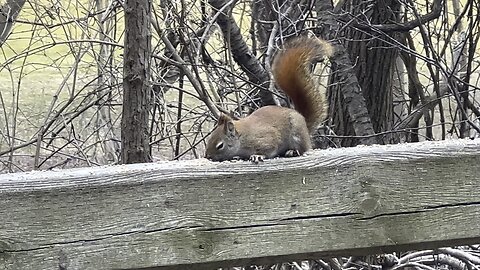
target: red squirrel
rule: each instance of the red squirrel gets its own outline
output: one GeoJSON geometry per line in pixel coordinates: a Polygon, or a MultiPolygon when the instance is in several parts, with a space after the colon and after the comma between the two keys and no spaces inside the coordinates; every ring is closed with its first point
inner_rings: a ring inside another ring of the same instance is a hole
{"type": "Polygon", "coordinates": [[[310,136],[325,117],[327,109],[324,96],[321,92],[318,83],[313,79],[310,69],[312,62],[332,55],[333,51],[331,44],[318,38],[296,37],[285,43],[285,48],[275,55],[272,67],[274,80],[278,86],[293,102],[295,109],[276,106],[269,106],[261,107],[245,118],[234,120],[226,114],[222,114],[207,143],[205,157],[214,161],[222,161],[236,159],[248,159],[254,162],[262,161],[266,158],[273,158],[279,156],[288,157],[301,155],[312,148],[310,136]]]}

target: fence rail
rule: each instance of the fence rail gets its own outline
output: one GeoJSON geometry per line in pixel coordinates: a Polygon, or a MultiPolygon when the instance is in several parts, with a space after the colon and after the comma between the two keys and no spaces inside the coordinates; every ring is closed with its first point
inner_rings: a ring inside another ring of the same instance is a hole
{"type": "Polygon", "coordinates": [[[215,163],[202,160],[114,166],[0,175],[0,269],[136,269],[141,268],[164,269],[213,269],[220,266],[244,265],[252,263],[266,263],[338,255],[355,255],[476,243],[480,242],[480,140],[459,140],[383,146],[377,146],[315,151],[304,157],[269,160],[257,165],[246,162],[215,163]]]}

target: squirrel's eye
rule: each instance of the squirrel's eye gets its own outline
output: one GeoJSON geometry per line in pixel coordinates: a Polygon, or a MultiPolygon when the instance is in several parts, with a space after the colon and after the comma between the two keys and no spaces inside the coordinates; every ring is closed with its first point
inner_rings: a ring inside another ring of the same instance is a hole
{"type": "Polygon", "coordinates": [[[216,146],[217,151],[218,150],[222,150],[224,146],[224,143],[223,142],[219,142],[216,146]]]}

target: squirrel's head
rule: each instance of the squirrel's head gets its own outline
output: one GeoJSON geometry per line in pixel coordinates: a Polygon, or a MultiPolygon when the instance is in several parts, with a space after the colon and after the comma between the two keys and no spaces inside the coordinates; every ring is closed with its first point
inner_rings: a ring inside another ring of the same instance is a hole
{"type": "Polygon", "coordinates": [[[232,160],[237,154],[238,150],[240,146],[239,135],[235,127],[234,120],[227,115],[221,114],[218,121],[217,125],[213,131],[207,143],[205,157],[210,160],[217,161],[232,160]]]}

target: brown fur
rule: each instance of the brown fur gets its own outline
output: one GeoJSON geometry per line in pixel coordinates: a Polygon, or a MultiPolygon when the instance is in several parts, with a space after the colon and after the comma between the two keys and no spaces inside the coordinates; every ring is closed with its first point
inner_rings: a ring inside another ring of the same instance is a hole
{"type": "Polygon", "coordinates": [[[285,49],[277,54],[274,60],[273,67],[273,74],[278,86],[289,96],[298,111],[305,117],[309,131],[312,132],[326,116],[327,106],[324,100],[323,95],[318,86],[310,74],[310,66],[312,61],[327,56],[331,56],[333,52],[332,46],[324,40],[304,37],[291,40],[285,44],[285,49]]]}
{"type": "Polygon", "coordinates": [[[274,78],[279,87],[290,97],[295,106],[296,110],[275,106],[266,106],[257,110],[247,117],[236,121],[225,115],[221,116],[207,143],[205,157],[217,161],[229,160],[237,158],[244,159],[250,159],[254,161],[281,156],[300,155],[311,148],[310,134],[323,119],[326,111],[323,95],[312,78],[309,67],[312,61],[322,56],[329,56],[332,52],[330,44],[325,41],[309,38],[296,38],[285,45],[286,49],[278,53],[274,59],[273,70],[274,78]]]}

